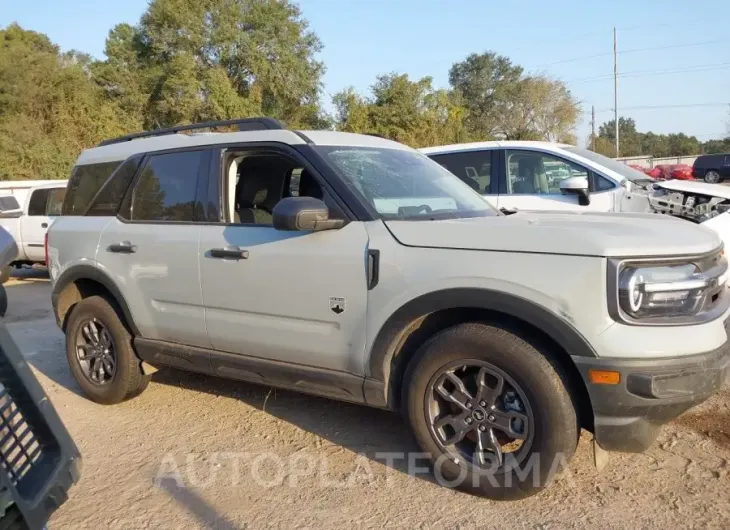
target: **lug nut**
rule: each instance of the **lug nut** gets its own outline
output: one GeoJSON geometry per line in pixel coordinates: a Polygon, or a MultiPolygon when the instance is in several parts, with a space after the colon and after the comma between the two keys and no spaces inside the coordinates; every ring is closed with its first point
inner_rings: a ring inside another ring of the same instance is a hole
{"type": "Polygon", "coordinates": [[[482,407],[486,407],[486,402],[482,400],[481,402],[480,400],[480,406],[482,407]]]}
{"type": "Polygon", "coordinates": [[[480,425],[479,428],[479,429],[481,432],[485,432],[486,431],[486,427],[484,425],[480,425]]]}
{"type": "Polygon", "coordinates": [[[494,422],[496,419],[494,415],[490,415],[489,414],[488,419],[490,422],[494,422]]]}
{"type": "Polygon", "coordinates": [[[472,408],[472,404],[471,402],[467,402],[466,405],[466,407],[470,409],[472,408]]]}
{"type": "Polygon", "coordinates": [[[473,420],[472,419],[471,417],[467,417],[465,420],[467,424],[471,424],[473,420]]]}

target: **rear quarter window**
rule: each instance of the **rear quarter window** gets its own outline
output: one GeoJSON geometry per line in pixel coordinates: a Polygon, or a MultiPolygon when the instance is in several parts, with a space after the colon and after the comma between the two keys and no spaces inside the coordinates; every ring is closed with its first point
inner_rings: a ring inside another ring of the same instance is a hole
{"type": "Polygon", "coordinates": [[[83,215],[92,200],[106,181],[122,162],[120,161],[109,162],[76,166],[73,171],[71,178],[69,182],[62,210],[62,215],[83,215]]]}

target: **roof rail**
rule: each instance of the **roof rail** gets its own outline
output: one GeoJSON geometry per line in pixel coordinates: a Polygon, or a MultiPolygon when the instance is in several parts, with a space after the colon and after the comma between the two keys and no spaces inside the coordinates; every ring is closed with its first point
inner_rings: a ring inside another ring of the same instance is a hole
{"type": "Polygon", "coordinates": [[[248,118],[205,122],[194,124],[184,125],[131,134],[115,138],[102,141],[97,147],[124,142],[140,138],[152,137],[178,133],[178,132],[234,125],[238,125],[240,131],[275,130],[279,130],[286,129],[285,124],[280,121],[273,118],[265,117],[258,117],[254,118],[248,118]]]}

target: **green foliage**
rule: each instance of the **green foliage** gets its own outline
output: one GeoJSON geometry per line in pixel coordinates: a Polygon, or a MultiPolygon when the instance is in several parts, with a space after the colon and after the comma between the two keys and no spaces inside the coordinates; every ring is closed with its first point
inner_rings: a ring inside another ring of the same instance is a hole
{"type": "MultiPolygon", "coordinates": [[[[652,132],[642,133],[637,131],[635,121],[630,118],[619,117],[619,128],[620,156],[635,156],[648,155],[659,158],[663,157],[696,155],[701,153],[730,152],[730,138],[723,140],[713,140],[703,143],[694,136],[688,136],[683,133],[657,134],[652,132]]],[[[608,156],[615,157],[615,120],[610,120],[601,125],[595,144],[595,151],[608,156]]]]}
{"type": "Polygon", "coordinates": [[[106,137],[122,134],[129,128],[129,123],[89,79],[89,57],[75,52],[61,54],[45,35],[23,29],[14,24],[0,31],[0,180],[17,179],[54,179],[67,177],[75,159],[80,151],[106,137]]]}
{"type": "Polygon", "coordinates": [[[489,52],[480,55],[472,54],[465,61],[454,64],[449,73],[451,90],[440,90],[433,88],[430,76],[413,82],[406,75],[392,74],[382,75],[377,78],[369,97],[361,97],[351,88],[336,94],[333,100],[335,107],[335,127],[346,131],[375,133],[414,146],[424,146],[494,139],[548,140],[575,143],[573,132],[579,112],[578,104],[562,82],[539,76],[524,76],[522,68],[511,63],[507,58],[489,52]]]}

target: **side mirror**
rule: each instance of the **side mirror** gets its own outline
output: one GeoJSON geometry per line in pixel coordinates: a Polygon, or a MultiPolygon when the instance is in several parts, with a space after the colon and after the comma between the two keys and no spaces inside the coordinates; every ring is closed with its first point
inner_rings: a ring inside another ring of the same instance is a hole
{"type": "Polygon", "coordinates": [[[287,197],[277,203],[273,210],[273,225],[275,229],[286,231],[317,231],[339,229],[345,225],[345,221],[340,219],[329,219],[329,209],[322,200],[310,197],[287,197]]]}
{"type": "Polygon", "coordinates": [[[590,204],[590,199],[588,181],[587,177],[570,177],[562,180],[560,183],[560,189],[563,194],[574,194],[578,196],[579,202],[580,205],[585,206],[590,204]]]}

